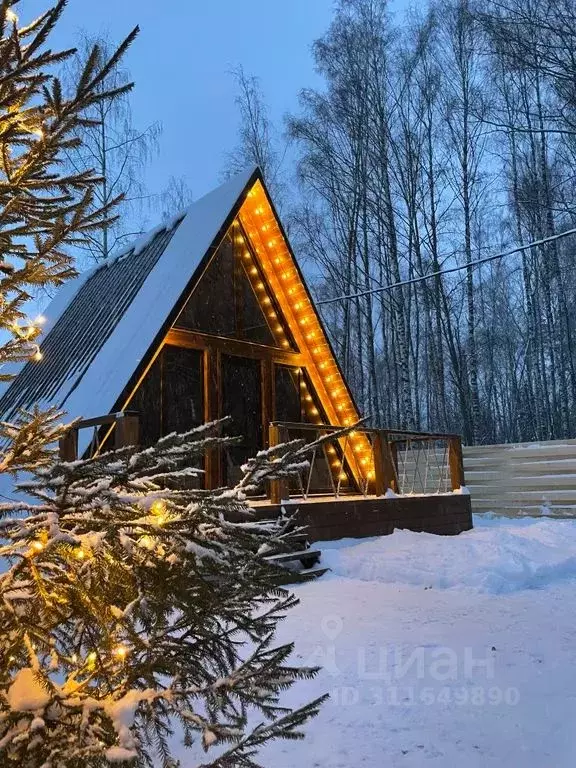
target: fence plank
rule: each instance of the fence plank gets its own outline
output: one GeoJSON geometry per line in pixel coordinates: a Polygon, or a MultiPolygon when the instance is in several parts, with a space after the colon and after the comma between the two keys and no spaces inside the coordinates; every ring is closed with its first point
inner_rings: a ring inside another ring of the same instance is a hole
{"type": "Polygon", "coordinates": [[[473,510],[479,512],[490,510],[499,513],[511,515],[520,513],[537,514],[542,511],[576,517],[576,439],[506,445],[464,447],[463,451],[467,485],[470,490],[473,510]]]}

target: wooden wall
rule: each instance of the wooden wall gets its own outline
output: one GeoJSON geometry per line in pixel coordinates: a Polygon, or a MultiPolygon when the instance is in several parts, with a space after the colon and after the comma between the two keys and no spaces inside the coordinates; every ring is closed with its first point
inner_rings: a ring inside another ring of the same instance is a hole
{"type": "Polygon", "coordinates": [[[473,512],[492,512],[510,516],[547,514],[565,517],[576,517],[576,440],[560,440],[532,443],[468,447],[463,448],[466,484],[470,492],[473,512]]]}
{"type": "MultiPolygon", "coordinates": [[[[362,538],[393,533],[394,529],[401,529],[445,535],[455,535],[472,528],[472,516],[469,496],[456,494],[442,494],[431,496],[411,496],[392,498],[362,498],[301,502],[299,506],[296,502],[287,509],[298,508],[298,523],[307,526],[310,541],[333,540],[343,538],[362,538]]],[[[279,507],[256,507],[258,517],[263,518],[278,513],[279,507]]]]}

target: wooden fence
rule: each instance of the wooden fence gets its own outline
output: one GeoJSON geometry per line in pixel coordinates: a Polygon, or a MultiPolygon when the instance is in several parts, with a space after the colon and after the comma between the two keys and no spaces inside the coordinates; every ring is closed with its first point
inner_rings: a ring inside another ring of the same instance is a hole
{"type": "Polygon", "coordinates": [[[517,444],[465,447],[463,451],[466,487],[470,490],[473,512],[492,512],[510,516],[525,514],[532,515],[551,515],[565,517],[576,517],[576,439],[517,444]]]}

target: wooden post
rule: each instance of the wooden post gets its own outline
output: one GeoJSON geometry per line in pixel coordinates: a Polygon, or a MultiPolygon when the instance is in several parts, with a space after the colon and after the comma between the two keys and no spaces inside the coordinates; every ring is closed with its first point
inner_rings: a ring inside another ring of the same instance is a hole
{"type": "Polygon", "coordinates": [[[78,430],[75,428],[71,428],[59,441],[59,455],[61,460],[68,462],[75,461],[78,457],[78,430]]]}
{"type": "MultiPolygon", "coordinates": [[[[209,348],[204,351],[204,422],[216,421],[220,416],[220,353],[215,349],[209,348]]],[[[204,464],[205,472],[205,486],[206,490],[218,488],[221,484],[221,451],[218,447],[206,451],[204,464]]]]}
{"type": "Polygon", "coordinates": [[[273,413],[274,407],[274,365],[271,359],[263,359],[261,362],[261,368],[262,418],[264,443],[264,447],[269,447],[269,426],[274,417],[273,413]]]}
{"type": "Polygon", "coordinates": [[[139,417],[134,413],[125,412],[117,415],[115,433],[115,448],[121,448],[131,446],[137,446],[139,443],[139,417]]]}
{"type": "Polygon", "coordinates": [[[375,478],[374,487],[375,496],[383,496],[387,489],[384,464],[384,456],[385,448],[383,444],[383,436],[381,432],[375,432],[373,439],[373,454],[375,478]]]}
{"type": "MultiPolygon", "coordinates": [[[[284,479],[279,479],[270,481],[270,500],[272,504],[281,504],[281,502],[289,498],[289,490],[287,481],[284,479]]],[[[269,443],[270,447],[274,447],[282,442],[281,428],[274,424],[269,424],[269,443]]]]}
{"type": "Polygon", "coordinates": [[[464,467],[463,462],[462,443],[460,437],[453,437],[448,440],[448,460],[450,472],[452,491],[457,490],[465,485],[464,467]]]}
{"type": "Polygon", "coordinates": [[[395,493],[401,493],[401,490],[399,486],[398,471],[398,466],[397,443],[389,440],[387,442],[390,459],[390,469],[392,478],[390,486],[395,493]]]}
{"type": "Polygon", "coordinates": [[[383,496],[389,488],[395,492],[398,492],[397,475],[393,450],[386,433],[382,431],[377,431],[374,435],[373,451],[374,459],[375,481],[375,495],[383,496]]]}

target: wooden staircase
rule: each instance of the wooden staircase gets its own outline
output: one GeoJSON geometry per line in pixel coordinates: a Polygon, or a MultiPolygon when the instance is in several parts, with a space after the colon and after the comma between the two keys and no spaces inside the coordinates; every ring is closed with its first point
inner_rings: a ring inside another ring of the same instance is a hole
{"type": "Polygon", "coordinates": [[[277,565],[285,570],[287,575],[286,584],[295,583],[312,580],[321,576],[330,569],[317,566],[320,560],[322,554],[320,550],[311,548],[310,544],[305,533],[292,534],[290,540],[298,545],[298,548],[292,551],[268,555],[264,555],[264,560],[271,564],[277,565]]]}

